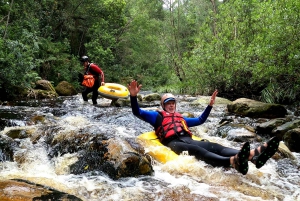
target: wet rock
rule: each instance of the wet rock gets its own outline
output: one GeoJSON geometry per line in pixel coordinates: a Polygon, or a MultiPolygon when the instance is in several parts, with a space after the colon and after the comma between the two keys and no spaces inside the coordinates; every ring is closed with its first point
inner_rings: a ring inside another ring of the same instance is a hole
{"type": "Polygon", "coordinates": [[[5,201],[5,200],[16,201],[36,200],[37,201],[51,200],[60,201],[81,201],[81,199],[75,196],[62,192],[52,189],[48,187],[32,183],[27,181],[21,180],[1,180],[0,183],[0,200],[5,201]]]}
{"type": "Polygon", "coordinates": [[[193,134],[194,135],[199,136],[203,136],[204,139],[205,137],[206,136],[208,131],[209,131],[209,129],[203,125],[199,125],[201,126],[191,127],[190,129],[193,134]]]}
{"type": "Polygon", "coordinates": [[[181,113],[183,117],[194,118],[195,117],[194,114],[188,112],[184,112],[182,113],[181,113]]]}
{"type": "Polygon", "coordinates": [[[25,130],[21,128],[20,129],[16,128],[12,129],[10,129],[10,130],[6,132],[6,135],[11,138],[14,139],[18,138],[19,139],[23,139],[28,137],[28,136],[25,130]]]}
{"type": "Polygon", "coordinates": [[[138,101],[142,101],[143,99],[143,95],[139,94],[137,94],[137,97],[138,101]]]}
{"type": "Polygon", "coordinates": [[[143,97],[143,101],[149,101],[147,102],[158,100],[160,101],[161,98],[160,94],[156,93],[150,93],[152,94],[148,94],[143,97]]]}
{"type": "Polygon", "coordinates": [[[291,130],[290,130],[285,133],[283,137],[283,140],[288,148],[293,152],[298,152],[299,154],[300,150],[300,128],[296,128],[291,130]]]}
{"type": "Polygon", "coordinates": [[[0,162],[9,161],[13,161],[13,147],[17,146],[16,145],[16,144],[12,139],[5,136],[0,135],[0,162]]]}
{"type": "Polygon", "coordinates": [[[30,136],[37,130],[36,127],[32,126],[21,126],[19,127],[7,127],[1,132],[5,135],[13,139],[21,139],[28,138],[30,136]]]}
{"type": "MultiPolygon", "coordinates": [[[[208,105],[210,101],[211,96],[201,96],[196,98],[198,99],[196,100],[189,104],[192,106],[203,105],[208,105]]],[[[229,100],[224,98],[218,97],[216,97],[215,101],[215,105],[226,105],[231,103],[232,101],[229,100]]]]}
{"type": "MultiPolygon", "coordinates": [[[[145,95],[143,94],[138,94],[137,97],[139,106],[144,109],[145,108],[151,107],[160,106],[160,102],[161,96],[157,93],[152,93],[148,94],[145,95]]],[[[130,98],[127,98],[129,99],[125,101],[124,106],[128,106],[131,107],[130,98]]]]}
{"type": "MultiPolygon", "coordinates": [[[[26,98],[37,99],[49,99],[58,97],[58,95],[55,90],[55,89],[49,81],[45,80],[38,80],[35,84],[35,85],[34,89],[30,89],[26,92],[26,98]]],[[[23,95],[24,97],[25,95],[25,94],[23,95]]]]}
{"type": "Polygon", "coordinates": [[[252,140],[255,138],[256,138],[256,134],[252,131],[254,131],[254,129],[248,126],[246,126],[242,124],[233,124],[229,123],[231,124],[227,124],[218,128],[218,129],[216,133],[218,137],[219,136],[223,138],[227,138],[227,140],[238,142],[243,142],[247,141],[252,140]]]}
{"type": "Polygon", "coordinates": [[[292,152],[290,150],[286,145],[285,143],[281,141],[279,145],[277,153],[278,152],[282,157],[280,158],[284,157],[282,158],[288,158],[292,160],[295,160],[296,159],[292,152]]]}
{"type": "Polygon", "coordinates": [[[52,91],[55,92],[55,90],[51,83],[47,80],[39,80],[35,83],[36,85],[35,89],[39,89],[48,91],[52,91]]]}
{"type": "MultiPolygon", "coordinates": [[[[20,165],[24,163],[24,160],[28,154],[26,147],[19,147],[15,153],[11,148],[19,146],[20,145],[12,146],[12,143],[17,142],[16,139],[20,139],[29,138],[33,142],[34,142],[41,138],[49,145],[49,157],[51,158],[65,155],[66,154],[75,154],[76,159],[65,168],[74,174],[79,174],[87,172],[100,171],[106,173],[112,178],[116,179],[123,177],[145,175],[151,175],[153,172],[151,161],[142,153],[137,151],[125,140],[111,138],[115,135],[113,133],[109,134],[109,133],[102,134],[98,126],[86,126],[82,129],[75,131],[64,130],[64,127],[56,127],[47,132],[42,132],[38,129],[43,129],[43,126],[39,127],[34,127],[30,126],[7,128],[2,132],[1,149],[2,150],[0,154],[2,160],[12,159],[20,165]],[[49,135],[49,133],[58,133],[55,135],[49,135]]],[[[107,131],[107,127],[102,129],[107,131]]]]}
{"type": "Polygon", "coordinates": [[[272,130],[277,127],[285,123],[286,123],[287,120],[283,118],[275,118],[277,119],[273,119],[269,121],[262,123],[261,123],[257,125],[255,131],[256,129],[257,134],[271,134],[272,130]]]}
{"type": "Polygon", "coordinates": [[[106,156],[108,160],[114,162],[114,166],[117,170],[117,174],[113,176],[117,177],[116,178],[132,176],[145,175],[150,175],[154,172],[153,171],[151,164],[146,157],[143,156],[138,153],[132,148],[128,142],[124,141],[123,140],[120,144],[120,139],[116,140],[117,139],[111,139],[107,141],[109,142],[108,143],[107,150],[108,148],[108,153],[106,156]]]}
{"type": "MultiPolygon", "coordinates": [[[[128,142],[119,138],[113,138],[114,134],[102,133],[97,126],[90,126],[76,132],[69,132],[63,133],[62,131],[54,137],[46,140],[47,141],[52,141],[49,156],[51,158],[65,155],[66,154],[77,154],[72,157],[77,157],[73,164],[69,164],[70,173],[75,174],[80,174],[90,172],[103,172],[113,179],[117,179],[123,177],[146,175],[151,175],[153,172],[151,163],[143,154],[138,152],[130,146],[128,142]]],[[[100,128],[107,131],[107,128],[100,128]]]]}
{"type": "Polygon", "coordinates": [[[37,116],[32,116],[34,117],[30,118],[30,124],[33,124],[44,123],[46,119],[44,116],[40,115],[35,115],[37,116]]]}
{"type": "Polygon", "coordinates": [[[52,138],[47,139],[47,141],[51,141],[53,142],[49,144],[52,148],[51,152],[49,153],[51,157],[57,156],[61,154],[62,155],[68,153],[74,153],[82,151],[87,150],[93,145],[90,144],[95,143],[101,143],[102,140],[106,140],[107,138],[100,134],[96,134],[88,133],[82,132],[84,133],[78,133],[74,134],[70,133],[63,133],[60,135],[53,136],[52,138]]]}
{"type": "Polygon", "coordinates": [[[58,94],[54,91],[50,91],[38,89],[34,89],[32,90],[30,89],[27,93],[27,98],[36,99],[49,99],[58,97],[58,94]]]}
{"type": "Polygon", "coordinates": [[[285,133],[290,130],[298,127],[299,125],[300,127],[300,120],[296,120],[289,122],[285,123],[280,126],[277,127],[272,130],[272,135],[276,136],[281,140],[282,140],[285,133]]]}
{"type": "Polygon", "coordinates": [[[226,116],[222,118],[219,123],[221,127],[222,126],[228,124],[234,121],[234,117],[230,116],[226,116]]]}
{"type": "Polygon", "coordinates": [[[136,139],[132,138],[128,138],[126,139],[125,139],[133,149],[137,151],[137,152],[141,154],[145,154],[145,150],[143,146],[139,143],[137,143],[136,139]]]}
{"type": "Polygon", "coordinates": [[[287,111],[282,105],[278,104],[265,103],[258,101],[253,100],[244,98],[240,98],[227,105],[228,112],[243,116],[254,118],[277,118],[284,117],[287,113],[287,111]]]}
{"type": "Polygon", "coordinates": [[[160,101],[152,101],[150,102],[144,101],[140,102],[139,101],[139,106],[144,109],[146,107],[151,107],[158,106],[156,107],[160,106],[160,101]]]}
{"type": "Polygon", "coordinates": [[[153,172],[152,166],[146,157],[142,155],[133,149],[128,142],[124,141],[120,139],[110,139],[106,141],[99,141],[93,142],[88,150],[81,151],[77,162],[70,167],[71,173],[76,174],[80,174],[85,172],[96,171],[101,171],[107,174],[114,179],[118,179],[122,177],[133,177],[141,175],[151,175],[153,172]]]}
{"type": "Polygon", "coordinates": [[[197,97],[186,95],[185,94],[182,98],[182,100],[188,102],[192,102],[197,100],[197,97]]]}
{"type": "Polygon", "coordinates": [[[124,99],[126,98],[119,98],[121,99],[114,100],[111,102],[111,106],[119,107],[123,107],[126,106],[131,107],[130,98],[124,99]]]}
{"type": "Polygon", "coordinates": [[[77,93],[77,92],[74,87],[74,86],[70,84],[70,83],[66,81],[64,81],[60,82],[55,88],[55,92],[56,91],[58,95],[63,96],[69,96],[76,95],[77,93]]]}

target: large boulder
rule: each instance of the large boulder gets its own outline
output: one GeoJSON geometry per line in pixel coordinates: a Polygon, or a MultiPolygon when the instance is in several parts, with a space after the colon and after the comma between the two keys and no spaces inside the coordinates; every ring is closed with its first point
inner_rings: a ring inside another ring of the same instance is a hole
{"type": "MultiPolygon", "coordinates": [[[[192,102],[190,105],[195,105],[193,106],[202,105],[208,105],[210,101],[211,96],[199,96],[201,97],[197,97],[197,99],[193,101],[192,102]]],[[[215,102],[214,104],[217,105],[226,105],[231,103],[233,102],[229,100],[224,98],[218,97],[216,97],[215,102]]]]}
{"type": "Polygon", "coordinates": [[[291,130],[290,130],[284,134],[283,139],[283,140],[288,148],[293,152],[296,152],[300,153],[300,145],[299,147],[300,141],[300,128],[296,128],[291,130]]]}
{"type": "Polygon", "coordinates": [[[227,105],[228,112],[243,116],[254,118],[277,118],[284,117],[287,113],[287,111],[283,105],[277,104],[266,103],[249,99],[244,98],[240,98],[227,105]]]}
{"type": "Polygon", "coordinates": [[[58,97],[58,95],[55,91],[51,91],[38,89],[31,89],[27,91],[27,98],[34,99],[49,99],[58,97]]]}
{"type": "Polygon", "coordinates": [[[296,158],[289,148],[286,145],[282,140],[279,145],[277,153],[278,152],[282,157],[280,158],[288,158],[292,160],[296,160],[296,158]]]}
{"type": "Polygon", "coordinates": [[[152,101],[159,100],[160,101],[161,100],[161,96],[157,93],[150,93],[152,94],[148,94],[143,97],[143,101],[149,101],[147,102],[152,101]]]}
{"type": "MultiPolygon", "coordinates": [[[[64,120],[70,124],[73,123],[77,125],[73,130],[66,129],[65,124],[59,125],[55,119],[52,119],[52,122],[45,120],[52,117],[47,117],[37,126],[27,126],[7,128],[0,132],[0,152],[3,152],[2,160],[9,161],[13,161],[20,165],[26,164],[26,157],[32,152],[28,149],[17,148],[22,144],[17,143],[22,139],[28,138],[33,144],[37,143],[42,138],[44,143],[48,144],[47,152],[49,159],[54,159],[60,157],[64,157],[68,158],[68,164],[64,163],[62,168],[56,168],[58,174],[80,174],[90,172],[103,172],[113,179],[118,179],[124,177],[136,177],[142,175],[153,175],[153,170],[151,160],[145,153],[142,148],[137,149],[137,144],[129,143],[129,139],[124,139],[116,137],[115,130],[110,128],[110,126],[87,125],[87,121],[83,118],[69,117],[64,120]],[[45,132],[51,123],[55,124],[56,135],[49,134],[52,132],[45,132]],[[74,121],[80,121],[81,127],[74,121]]],[[[56,167],[61,165],[56,164],[56,167]]]]}
{"type": "Polygon", "coordinates": [[[63,81],[59,83],[55,88],[55,89],[58,94],[58,95],[63,96],[69,96],[76,95],[77,93],[77,92],[73,85],[72,86],[69,82],[65,81],[63,81]]]}
{"type": "Polygon", "coordinates": [[[55,90],[53,86],[49,81],[45,80],[38,80],[35,84],[35,85],[34,89],[29,89],[26,93],[27,98],[38,99],[49,99],[53,98],[58,97],[58,95],[55,90]]]}
{"type": "Polygon", "coordinates": [[[277,127],[272,130],[272,135],[276,136],[280,139],[282,140],[284,135],[290,130],[294,129],[300,126],[300,120],[295,120],[293,121],[287,122],[277,127]]]}
{"type": "Polygon", "coordinates": [[[288,121],[284,118],[275,118],[277,119],[272,119],[269,121],[261,123],[256,126],[256,133],[259,134],[271,134],[273,129],[277,128],[277,127],[282,125],[288,121]]]}
{"type": "Polygon", "coordinates": [[[100,135],[94,136],[92,137],[87,134],[85,135],[81,135],[77,138],[69,139],[65,141],[59,143],[61,144],[59,149],[64,150],[69,150],[66,152],[70,152],[74,151],[74,147],[76,147],[76,151],[78,154],[76,162],[70,166],[70,173],[75,174],[81,174],[86,172],[97,171],[101,171],[107,174],[113,179],[118,179],[124,177],[135,177],[141,175],[150,175],[154,172],[151,163],[147,157],[133,149],[127,141],[117,138],[111,138],[108,140],[103,140],[100,135]]]}
{"type": "Polygon", "coordinates": [[[3,161],[13,161],[14,147],[17,146],[17,143],[12,140],[12,139],[4,135],[3,134],[2,136],[0,132],[0,160],[3,161]]]}
{"type": "Polygon", "coordinates": [[[52,91],[55,92],[55,90],[52,84],[47,80],[38,80],[37,82],[36,80],[35,86],[36,84],[35,89],[39,89],[48,91],[52,91]]]}
{"type": "Polygon", "coordinates": [[[257,137],[255,133],[253,128],[242,124],[236,124],[230,123],[219,127],[217,130],[216,135],[220,137],[225,138],[230,141],[243,142],[247,141],[251,141],[257,137]]]}

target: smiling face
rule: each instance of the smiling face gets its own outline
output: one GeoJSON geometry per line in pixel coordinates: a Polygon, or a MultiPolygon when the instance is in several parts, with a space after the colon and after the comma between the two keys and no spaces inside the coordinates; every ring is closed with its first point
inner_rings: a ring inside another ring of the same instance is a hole
{"type": "Polygon", "coordinates": [[[169,93],[165,94],[164,94],[161,99],[161,105],[164,110],[170,113],[174,113],[176,110],[176,100],[174,95],[169,93]]]}
{"type": "Polygon", "coordinates": [[[172,101],[167,101],[169,102],[164,103],[164,110],[170,113],[174,113],[176,110],[176,103],[173,99],[172,101]]]}

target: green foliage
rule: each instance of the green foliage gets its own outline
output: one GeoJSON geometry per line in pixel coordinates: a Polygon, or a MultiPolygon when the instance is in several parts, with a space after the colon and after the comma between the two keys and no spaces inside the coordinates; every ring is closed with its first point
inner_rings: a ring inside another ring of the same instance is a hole
{"type": "Polygon", "coordinates": [[[201,94],[210,95],[215,88],[219,89],[221,96],[233,99],[239,97],[245,97],[263,100],[269,102],[290,103],[299,99],[300,49],[300,2],[291,0],[277,1],[242,0],[218,2],[201,0],[177,1],[118,0],[82,0],[58,0],[41,1],[30,0],[26,1],[0,2],[0,35],[0,90],[2,99],[10,98],[18,94],[19,86],[30,88],[37,78],[47,79],[55,85],[64,80],[70,82],[79,89],[77,81],[77,74],[83,70],[78,61],[78,57],[85,54],[101,67],[105,74],[106,82],[114,82],[126,84],[133,78],[143,84],[143,89],[163,92],[201,94]]]}
{"type": "Polygon", "coordinates": [[[20,87],[20,86],[28,88],[31,86],[31,81],[33,80],[28,79],[33,77],[26,75],[30,72],[38,65],[38,62],[34,59],[34,55],[38,52],[38,48],[35,44],[35,36],[31,33],[27,32],[27,30],[23,30],[21,40],[6,40],[2,41],[2,47],[0,50],[1,54],[0,63],[1,68],[0,69],[0,90],[4,93],[3,97],[11,98],[18,94],[17,91],[20,87]]]}
{"type": "Polygon", "coordinates": [[[187,74],[189,78],[194,80],[197,86],[203,88],[203,92],[207,89],[217,88],[224,94],[230,97],[235,95],[258,99],[263,90],[263,99],[280,102],[288,100],[295,100],[299,90],[296,82],[290,84],[289,80],[299,80],[295,77],[295,73],[299,74],[297,68],[299,65],[299,59],[295,59],[299,56],[299,37],[295,30],[299,30],[299,3],[294,1],[257,1],[253,0],[251,1],[229,1],[219,6],[217,15],[214,13],[202,27],[203,32],[197,40],[197,46],[193,51],[193,56],[185,63],[192,72],[187,74]],[[216,34],[209,27],[216,25],[216,34]],[[283,82],[282,77],[288,78],[283,82]],[[277,91],[272,90],[276,85],[277,91]],[[215,18],[218,24],[213,23],[215,18]],[[271,95],[275,98],[270,99],[271,95]]]}
{"type": "Polygon", "coordinates": [[[276,83],[270,82],[268,86],[267,87],[263,89],[262,94],[262,98],[261,96],[262,101],[270,103],[277,103],[292,104],[298,97],[299,99],[299,93],[298,93],[300,89],[298,85],[295,86],[295,85],[290,82],[276,83]]]}
{"type": "Polygon", "coordinates": [[[119,56],[118,52],[119,48],[119,38],[121,34],[122,28],[125,24],[126,20],[124,14],[125,1],[121,0],[113,1],[114,0],[97,1],[93,7],[89,8],[93,15],[98,17],[94,19],[88,18],[90,26],[87,31],[87,36],[93,40],[86,41],[85,46],[88,51],[86,52],[92,60],[94,62],[98,64],[105,73],[105,81],[108,82],[119,81],[118,77],[121,75],[115,73],[120,71],[120,67],[119,56]]]}
{"type": "Polygon", "coordinates": [[[127,2],[125,9],[126,17],[127,18],[126,31],[121,36],[118,44],[119,48],[118,53],[122,68],[117,72],[121,72],[124,77],[132,77],[142,83],[144,89],[159,86],[165,83],[170,73],[164,57],[164,53],[165,47],[162,45],[160,36],[162,33],[162,23],[161,19],[163,19],[164,15],[161,2],[157,1],[137,1],[133,0],[127,2]]]}

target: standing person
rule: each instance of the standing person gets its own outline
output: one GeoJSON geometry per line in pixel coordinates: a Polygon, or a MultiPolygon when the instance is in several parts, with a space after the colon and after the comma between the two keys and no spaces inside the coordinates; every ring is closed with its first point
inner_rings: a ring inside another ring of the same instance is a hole
{"type": "Polygon", "coordinates": [[[151,124],[154,128],[155,132],[162,144],[168,147],[178,155],[184,151],[188,151],[189,155],[195,156],[198,160],[202,160],[213,166],[226,167],[232,167],[244,175],[248,173],[248,161],[253,162],[258,169],[263,166],[269,158],[273,156],[277,150],[279,145],[279,140],[275,137],[271,139],[263,145],[255,149],[250,150],[249,142],[244,143],[244,144],[240,150],[235,149],[223,146],[219,144],[206,141],[199,141],[191,139],[192,134],[188,127],[197,126],[204,123],[209,115],[216,97],[219,91],[215,90],[211,97],[209,104],[201,115],[196,118],[190,118],[184,117],[179,113],[176,112],[176,98],[171,94],[164,94],[161,99],[161,105],[164,111],[149,111],[140,109],[137,100],[137,95],[143,85],[138,85],[138,83],[134,80],[128,85],[132,109],[133,114],[139,118],[151,124]]]}
{"type": "Polygon", "coordinates": [[[82,96],[83,100],[87,102],[88,100],[88,99],[87,95],[92,92],[92,101],[95,106],[97,103],[98,93],[98,89],[99,87],[104,85],[104,73],[99,66],[93,63],[90,63],[88,56],[82,56],[80,59],[80,61],[84,68],[85,74],[86,75],[93,75],[94,79],[95,77],[95,82],[93,86],[91,88],[87,87],[86,86],[82,92],[82,96]],[[100,78],[101,76],[101,84],[100,81],[99,76],[100,78]]]}

